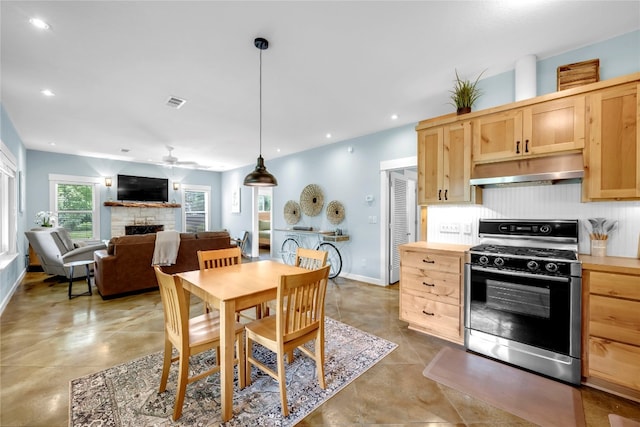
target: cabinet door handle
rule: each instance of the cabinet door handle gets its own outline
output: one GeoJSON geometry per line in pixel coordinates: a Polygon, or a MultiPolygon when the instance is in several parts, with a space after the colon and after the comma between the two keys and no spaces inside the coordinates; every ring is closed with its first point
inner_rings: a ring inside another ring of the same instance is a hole
{"type": "Polygon", "coordinates": [[[438,200],[442,200],[442,199],[441,195],[442,191],[440,188],[438,191],[438,200]]]}
{"type": "Polygon", "coordinates": [[[529,139],[525,140],[525,153],[528,153],[529,152],[528,148],[528,144],[529,140],[527,140],[529,139]]]}
{"type": "Polygon", "coordinates": [[[422,283],[424,286],[435,287],[435,284],[431,284],[426,282],[422,282],[422,283]]]}
{"type": "Polygon", "coordinates": [[[519,154],[520,152],[520,141],[516,141],[516,154],[519,154]]]}
{"type": "Polygon", "coordinates": [[[426,263],[432,264],[436,262],[435,261],[427,258],[422,260],[425,264],[426,263]]]}
{"type": "Polygon", "coordinates": [[[428,312],[424,310],[422,310],[422,313],[429,316],[433,316],[436,314],[428,312]]]}
{"type": "Polygon", "coordinates": [[[446,189],[445,192],[445,200],[448,200],[448,189],[446,189]]]}

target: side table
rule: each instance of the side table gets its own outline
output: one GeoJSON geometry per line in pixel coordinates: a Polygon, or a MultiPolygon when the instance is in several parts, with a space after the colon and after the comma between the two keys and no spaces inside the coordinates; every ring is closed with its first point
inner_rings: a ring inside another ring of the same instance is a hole
{"type": "Polygon", "coordinates": [[[77,261],[74,261],[62,264],[64,268],[70,268],[70,273],[68,293],[69,299],[79,296],[88,296],[92,295],[91,284],[90,270],[90,266],[95,261],[91,260],[81,260],[77,261]],[[86,275],[88,287],[88,292],[83,293],[79,294],[72,294],[72,288],[74,277],[74,267],[84,265],[86,269],[86,275]]]}

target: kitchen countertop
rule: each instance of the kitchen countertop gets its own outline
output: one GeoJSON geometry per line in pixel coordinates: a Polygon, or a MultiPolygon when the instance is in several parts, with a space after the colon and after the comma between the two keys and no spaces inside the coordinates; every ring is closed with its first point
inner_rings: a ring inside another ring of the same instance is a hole
{"type": "Polygon", "coordinates": [[[442,251],[447,252],[464,252],[470,249],[473,245],[445,243],[428,242],[421,241],[404,244],[399,246],[399,249],[424,249],[442,251]]]}
{"type": "Polygon", "coordinates": [[[631,274],[640,275],[640,259],[623,257],[613,257],[609,256],[603,257],[597,257],[579,254],[579,258],[582,263],[583,270],[593,270],[605,272],[616,273],[631,274]]]}

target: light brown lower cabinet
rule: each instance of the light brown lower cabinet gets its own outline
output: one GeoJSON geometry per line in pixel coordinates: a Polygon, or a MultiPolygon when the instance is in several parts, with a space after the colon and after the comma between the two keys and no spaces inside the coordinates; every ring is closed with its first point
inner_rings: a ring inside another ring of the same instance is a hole
{"type": "Polygon", "coordinates": [[[583,375],[587,384],[608,390],[637,400],[640,396],[640,273],[623,273],[607,271],[606,266],[599,271],[590,264],[589,269],[583,269],[583,375]]]}
{"type": "Polygon", "coordinates": [[[408,328],[463,345],[464,336],[463,331],[463,276],[464,252],[469,249],[469,245],[442,244],[422,242],[400,245],[400,319],[409,323],[408,328]]]}

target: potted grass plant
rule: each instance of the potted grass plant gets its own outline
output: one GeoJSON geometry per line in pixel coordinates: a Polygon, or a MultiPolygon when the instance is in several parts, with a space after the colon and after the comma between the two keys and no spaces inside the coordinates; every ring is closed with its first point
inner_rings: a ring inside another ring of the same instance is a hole
{"type": "Polygon", "coordinates": [[[456,79],[454,82],[454,88],[450,91],[452,103],[456,108],[459,115],[471,112],[472,107],[482,93],[477,86],[478,82],[484,71],[472,82],[469,80],[464,80],[460,78],[457,70],[455,71],[456,79]]]}

